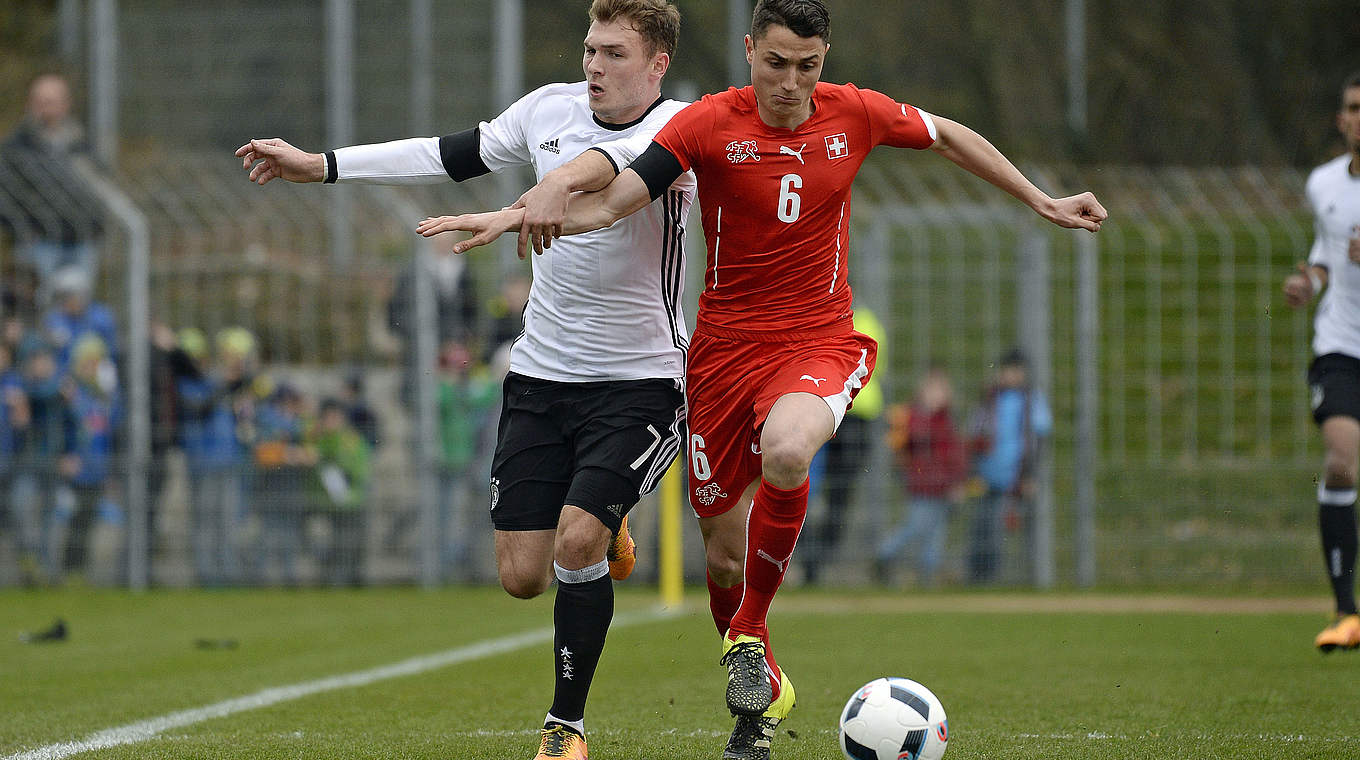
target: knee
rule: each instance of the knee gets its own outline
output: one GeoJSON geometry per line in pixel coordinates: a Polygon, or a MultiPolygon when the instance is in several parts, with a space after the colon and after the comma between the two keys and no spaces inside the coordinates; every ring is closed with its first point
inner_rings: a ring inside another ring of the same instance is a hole
{"type": "Polygon", "coordinates": [[[787,489],[794,488],[807,479],[810,465],[816,449],[811,450],[800,442],[785,438],[769,442],[768,448],[762,445],[762,477],[776,487],[787,489]]]}
{"type": "Polygon", "coordinates": [[[576,521],[560,526],[554,544],[554,559],[557,564],[570,569],[579,569],[604,561],[612,532],[592,518],[584,521],[576,521]]]}
{"type": "Polygon", "coordinates": [[[513,597],[520,599],[531,599],[543,593],[550,585],[551,579],[547,572],[530,572],[527,568],[521,567],[508,566],[501,564],[498,568],[499,579],[504,590],[513,597]]]}
{"type": "Polygon", "coordinates": [[[720,546],[710,546],[706,554],[707,571],[710,578],[718,585],[724,588],[729,588],[744,580],[744,556],[720,546]]]}
{"type": "Polygon", "coordinates": [[[1357,466],[1352,457],[1347,457],[1334,452],[1329,452],[1325,461],[1325,486],[1332,488],[1354,488],[1357,480],[1357,466]]]}

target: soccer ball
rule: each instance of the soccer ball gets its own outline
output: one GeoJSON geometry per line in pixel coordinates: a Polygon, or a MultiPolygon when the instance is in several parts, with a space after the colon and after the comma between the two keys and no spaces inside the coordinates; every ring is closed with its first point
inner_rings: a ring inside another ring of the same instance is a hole
{"type": "Polygon", "coordinates": [[[850,698],[841,714],[839,724],[840,746],[848,760],[939,760],[947,749],[948,727],[944,710],[938,698],[926,687],[910,679],[893,677],[874,680],[861,688],[850,698]]]}

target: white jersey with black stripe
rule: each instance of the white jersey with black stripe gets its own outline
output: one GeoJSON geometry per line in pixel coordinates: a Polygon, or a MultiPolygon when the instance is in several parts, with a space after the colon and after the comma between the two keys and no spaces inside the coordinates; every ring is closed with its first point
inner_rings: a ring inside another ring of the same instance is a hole
{"type": "MultiPolygon", "coordinates": [[[[524,317],[524,332],[511,347],[510,370],[520,374],[541,379],[570,382],[683,377],[689,339],[680,301],[685,276],[684,225],[696,193],[695,177],[688,172],[650,205],[602,230],[557,239],[543,255],[532,257],[533,279],[524,317]]],[[[654,134],[687,103],[661,98],[636,122],[619,125],[600,122],[589,108],[585,82],[546,85],[527,94],[490,122],[482,122],[474,133],[442,138],[417,138],[376,145],[344,148],[333,151],[335,178],[341,181],[404,183],[443,181],[529,164],[538,178],[595,146],[621,170],[649,145],[654,134]],[[480,160],[467,165],[474,143],[480,160]]]]}
{"type": "Polygon", "coordinates": [[[1351,154],[1345,154],[1316,168],[1309,176],[1306,186],[1307,199],[1315,215],[1315,238],[1308,260],[1310,264],[1328,269],[1328,283],[1315,314],[1313,348],[1316,356],[1334,353],[1360,358],[1360,265],[1350,261],[1348,251],[1350,238],[1360,237],[1360,178],[1350,173],[1351,154]]]}

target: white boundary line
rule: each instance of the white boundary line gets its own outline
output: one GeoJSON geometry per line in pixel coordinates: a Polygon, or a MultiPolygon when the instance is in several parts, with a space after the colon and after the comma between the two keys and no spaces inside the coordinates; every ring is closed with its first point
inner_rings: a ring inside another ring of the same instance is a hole
{"type": "MultiPolygon", "coordinates": [[[[334,690],[364,686],[385,680],[402,677],[502,654],[553,640],[553,628],[541,628],[364,670],[286,686],[269,688],[252,694],[196,708],[171,713],[141,721],[96,732],[82,739],[54,744],[6,756],[0,760],[61,760],[80,753],[147,741],[169,730],[334,690]]],[[[610,629],[656,621],[681,614],[679,610],[654,609],[615,615],[610,629]]]]}

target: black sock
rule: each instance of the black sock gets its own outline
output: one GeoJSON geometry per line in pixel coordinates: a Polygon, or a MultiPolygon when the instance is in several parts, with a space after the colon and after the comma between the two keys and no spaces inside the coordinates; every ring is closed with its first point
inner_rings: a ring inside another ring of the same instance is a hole
{"type": "Polygon", "coordinates": [[[614,610],[614,593],[606,561],[574,572],[554,565],[559,582],[554,607],[554,643],[555,681],[554,700],[546,723],[557,723],[580,733],[589,689],[603,648],[614,610]]]}
{"type": "Polygon", "coordinates": [[[1355,491],[1351,489],[1342,490],[1323,489],[1320,494],[1319,521],[1326,570],[1334,591],[1338,614],[1355,614],[1357,610],[1354,589],[1354,574],[1358,544],[1355,502],[1355,491]],[[1346,501],[1349,496],[1349,503],[1337,504],[1338,501],[1346,501]]]}

